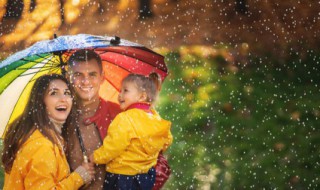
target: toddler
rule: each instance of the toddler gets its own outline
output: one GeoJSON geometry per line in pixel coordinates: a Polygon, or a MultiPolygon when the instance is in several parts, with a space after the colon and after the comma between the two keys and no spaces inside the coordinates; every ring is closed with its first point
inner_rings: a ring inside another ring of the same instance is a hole
{"type": "Polygon", "coordinates": [[[120,93],[118,99],[122,113],[118,114],[110,125],[107,135],[104,140],[102,146],[91,155],[91,161],[98,164],[106,164],[106,168],[107,174],[104,189],[136,189],[151,190],[154,185],[156,173],[154,167],[156,165],[158,156],[160,151],[165,151],[172,142],[172,136],[170,130],[171,122],[162,119],[156,111],[151,107],[157,96],[160,89],[161,82],[159,74],[152,73],[148,76],[136,74],[130,74],[123,79],[120,93]]]}

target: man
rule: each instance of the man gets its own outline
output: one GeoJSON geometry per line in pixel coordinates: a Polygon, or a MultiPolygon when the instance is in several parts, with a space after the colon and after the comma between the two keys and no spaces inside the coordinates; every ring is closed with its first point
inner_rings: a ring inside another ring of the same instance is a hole
{"type": "MultiPolygon", "coordinates": [[[[121,111],[119,105],[115,103],[103,100],[99,95],[100,86],[103,81],[103,73],[101,57],[92,50],[78,50],[69,57],[68,64],[68,73],[69,79],[74,88],[76,96],[76,120],[72,126],[66,129],[64,137],[67,143],[67,157],[71,170],[73,170],[79,166],[90,155],[101,146],[104,138],[107,134],[107,130],[111,122],[117,114],[121,111]]],[[[156,182],[153,190],[157,190],[161,188],[167,180],[171,172],[169,167],[167,161],[161,153],[158,158],[158,161],[156,167],[156,182]]],[[[91,190],[97,190],[102,189],[106,173],[104,165],[96,166],[96,173],[95,178],[89,186],[82,187],[81,189],[91,190]]]]}
{"type": "MultiPolygon", "coordinates": [[[[69,79],[74,88],[76,96],[76,118],[73,125],[70,128],[66,129],[65,137],[67,144],[67,154],[68,160],[71,170],[75,169],[96,149],[101,146],[103,139],[107,132],[107,128],[112,120],[120,111],[118,104],[106,101],[99,97],[100,86],[103,81],[103,73],[101,57],[92,50],[79,50],[71,55],[68,61],[68,71],[69,79]]],[[[88,189],[97,190],[102,189],[105,177],[105,168],[104,164],[99,166],[95,166],[96,172],[93,182],[89,185],[81,188],[82,189],[88,189]]]]}

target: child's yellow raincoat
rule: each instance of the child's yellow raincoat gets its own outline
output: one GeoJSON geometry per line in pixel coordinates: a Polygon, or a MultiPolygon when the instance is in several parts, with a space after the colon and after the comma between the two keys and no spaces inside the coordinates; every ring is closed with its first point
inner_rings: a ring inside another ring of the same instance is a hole
{"type": "Polygon", "coordinates": [[[158,155],[161,150],[165,151],[172,142],[172,136],[170,130],[171,122],[162,119],[154,110],[153,113],[148,113],[140,109],[131,109],[117,115],[116,117],[110,125],[107,135],[103,142],[103,146],[102,146],[94,152],[94,162],[100,164],[106,164],[106,171],[117,174],[130,175],[135,175],[141,173],[147,173],[150,168],[156,165],[158,155]]]}

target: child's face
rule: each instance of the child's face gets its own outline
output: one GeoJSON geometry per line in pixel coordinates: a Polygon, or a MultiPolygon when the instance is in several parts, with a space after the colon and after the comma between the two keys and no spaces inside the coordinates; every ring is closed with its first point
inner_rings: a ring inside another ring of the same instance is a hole
{"type": "Polygon", "coordinates": [[[120,107],[122,110],[126,110],[130,105],[135,103],[142,102],[146,101],[146,96],[145,92],[140,92],[135,83],[131,82],[126,82],[122,84],[120,93],[119,94],[118,99],[120,106],[120,107]]]}

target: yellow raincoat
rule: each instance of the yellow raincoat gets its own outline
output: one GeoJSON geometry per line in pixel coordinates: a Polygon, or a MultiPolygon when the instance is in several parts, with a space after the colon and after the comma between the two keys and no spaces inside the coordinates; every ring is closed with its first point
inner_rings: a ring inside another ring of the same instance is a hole
{"type": "Polygon", "coordinates": [[[172,136],[170,130],[171,122],[162,119],[154,110],[153,113],[148,113],[140,109],[131,109],[117,115],[116,117],[110,125],[107,135],[103,142],[102,146],[94,152],[94,162],[100,164],[106,164],[106,171],[117,174],[128,175],[134,175],[142,173],[147,173],[150,168],[156,165],[158,155],[161,150],[165,151],[172,142],[172,136]]]}
{"type": "Polygon", "coordinates": [[[53,189],[74,190],[80,188],[84,183],[81,177],[78,173],[74,172],[70,174],[70,170],[66,158],[64,154],[61,150],[45,137],[41,134],[39,130],[36,130],[23,145],[18,152],[14,161],[10,174],[5,174],[4,190],[49,190],[53,189]]]}

